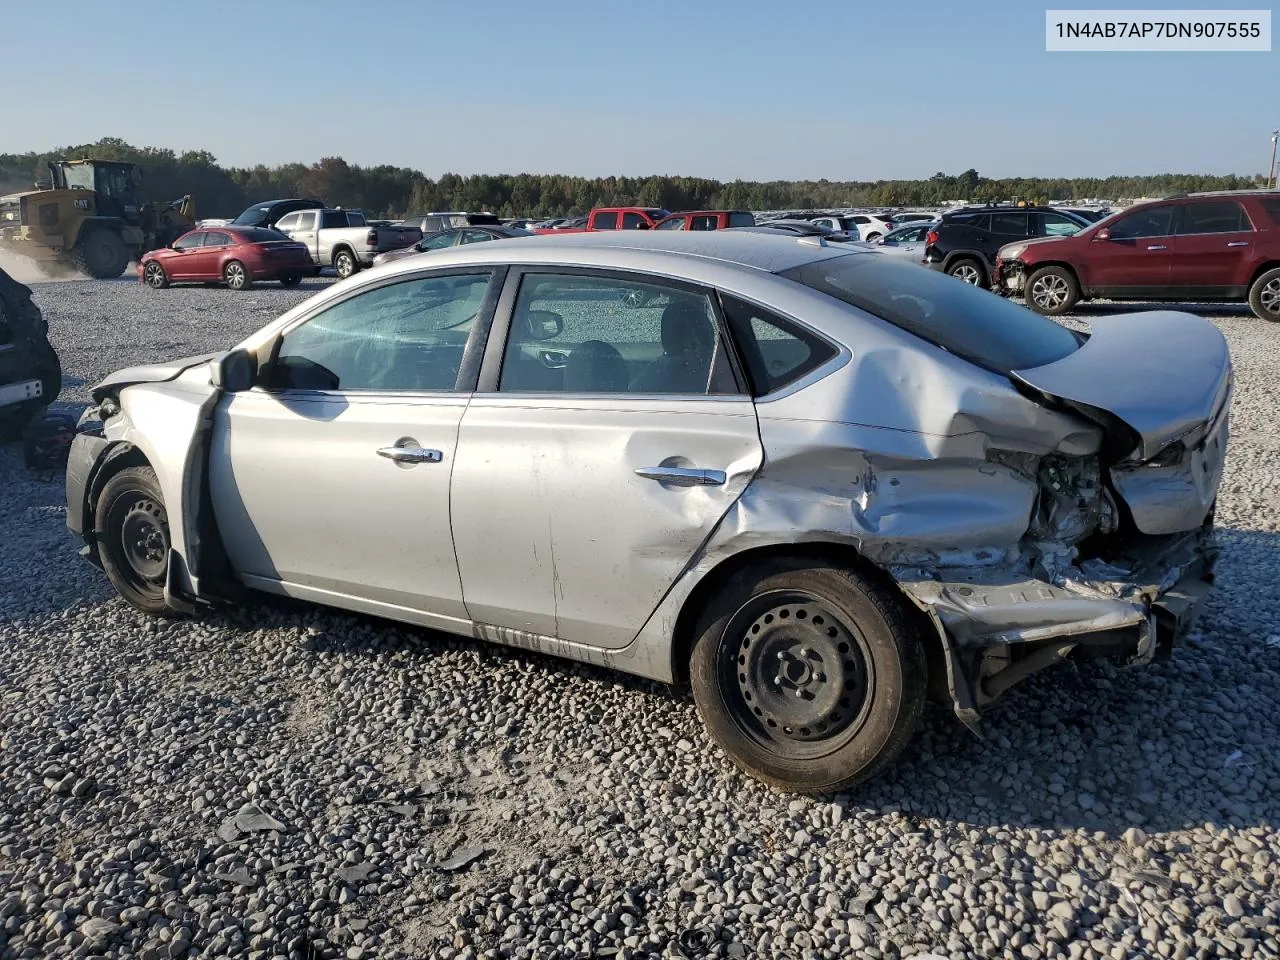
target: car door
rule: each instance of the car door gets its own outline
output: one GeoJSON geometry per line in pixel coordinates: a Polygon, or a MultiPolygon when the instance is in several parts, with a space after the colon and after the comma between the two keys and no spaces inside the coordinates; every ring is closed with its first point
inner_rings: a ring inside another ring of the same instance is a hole
{"type": "Polygon", "coordinates": [[[1082,281],[1095,295],[1130,296],[1138,297],[1164,294],[1169,288],[1172,266],[1171,246],[1173,229],[1174,204],[1163,204],[1141,209],[1122,217],[1105,229],[1104,239],[1094,234],[1081,265],[1082,281]]]}
{"type": "Polygon", "coordinates": [[[179,238],[173,245],[174,254],[164,260],[165,269],[171,280],[192,280],[198,275],[200,250],[205,243],[206,231],[192,231],[179,238]]]}
{"type": "Polygon", "coordinates": [[[512,271],[502,301],[512,304],[507,323],[497,322],[486,351],[479,387],[462,420],[452,488],[453,527],[466,607],[471,619],[498,628],[616,650],[630,642],[758,469],[762,454],[753,402],[736,377],[710,291],[657,278],[566,268],[512,271]]]}
{"type": "Polygon", "coordinates": [[[1005,244],[1028,238],[1031,234],[1028,212],[1023,210],[1013,210],[1006,212],[995,212],[991,214],[989,230],[981,235],[979,249],[987,260],[989,265],[994,266],[996,252],[1005,244]]]}
{"type": "Polygon", "coordinates": [[[1235,199],[1187,201],[1177,206],[1174,222],[1174,235],[1170,242],[1171,258],[1170,286],[1187,296],[1243,296],[1247,289],[1256,255],[1254,247],[1255,232],[1243,205],[1235,199]]]}
{"type": "Polygon", "coordinates": [[[206,234],[204,243],[192,258],[192,279],[209,281],[222,279],[222,268],[224,256],[233,239],[226,233],[218,231],[211,231],[206,234]]]}
{"type": "Polygon", "coordinates": [[[219,531],[234,570],[251,587],[449,628],[465,618],[449,520],[449,481],[454,462],[458,426],[474,383],[462,366],[469,342],[482,342],[494,300],[485,298],[502,271],[472,267],[389,278],[308,313],[282,333],[252,389],[223,397],[215,411],[210,456],[211,493],[219,531]]]}
{"type": "Polygon", "coordinates": [[[299,212],[297,221],[290,235],[293,239],[306,246],[314,263],[320,263],[318,247],[318,212],[313,210],[299,212]]]}

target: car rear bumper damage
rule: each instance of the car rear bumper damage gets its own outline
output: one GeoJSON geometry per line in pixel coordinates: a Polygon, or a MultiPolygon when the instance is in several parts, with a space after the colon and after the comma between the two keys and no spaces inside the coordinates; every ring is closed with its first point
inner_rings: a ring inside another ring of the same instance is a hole
{"type": "Polygon", "coordinates": [[[1167,656],[1188,631],[1212,585],[1217,551],[1210,521],[1195,532],[1169,536],[1138,537],[1116,556],[1091,558],[1053,572],[1013,567],[936,569],[894,568],[890,571],[908,597],[927,614],[939,632],[952,663],[947,664],[955,711],[967,722],[1017,682],[1068,657],[1109,656],[1137,666],[1167,656]]]}

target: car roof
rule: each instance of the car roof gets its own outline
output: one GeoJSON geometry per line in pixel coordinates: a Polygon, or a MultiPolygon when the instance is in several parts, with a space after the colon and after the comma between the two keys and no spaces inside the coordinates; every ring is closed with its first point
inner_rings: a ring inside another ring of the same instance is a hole
{"type": "MultiPolygon", "coordinates": [[[[775,273],[817,261],[854,253],[844,244],[825,245],[815,242],[816,238],[755,231],[751,228],[716,231],[607,231],[511,238],[432,252],[432,265],[477,263],[548,264],[571,266],[602,266],[649,271],[681,276],[681,262],[696,261],[775,273]]],[[[405,258],[387,265],[384,269],[403,273],[421,269],[424,264],[419,258],[405,258]]]]}

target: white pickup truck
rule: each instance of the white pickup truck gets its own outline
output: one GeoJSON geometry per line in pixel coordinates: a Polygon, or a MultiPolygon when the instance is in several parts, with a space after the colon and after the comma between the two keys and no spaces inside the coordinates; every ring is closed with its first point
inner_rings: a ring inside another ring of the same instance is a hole
{"type": "Polygon", "coordinates": [[[340,278],[345,278],[372,264],[378,254],[410,246],[422,239],[421,229],[409,226],[369,226],[361,210],[327,209],[297,211],[286,215],[276,223],[275,228],[292,239],[307,246],[317,270],[331,265],[340,278]]]}

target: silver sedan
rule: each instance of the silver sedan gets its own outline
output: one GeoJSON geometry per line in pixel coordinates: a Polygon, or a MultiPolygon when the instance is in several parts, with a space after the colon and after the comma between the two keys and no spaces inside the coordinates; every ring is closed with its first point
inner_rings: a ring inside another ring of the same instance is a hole
{"type": "Polygon", "coordinates": [[[770,783],[810,793],[843,789],[880,771],[909,739],[932,690],[967,724],[1018,680],[1068,657],[1106,655],[1144,664],[1167,652],[1186,627],[1211,578],[1213,503],[1223,467],[1231,373],[1224,337],[1205,320],[1172,311],[1115,316],[1086,337],[987,292],[858,247],[811,238],[725,231],[587,234],[474,244],[377,268],[315,296],[225,353],[121,370],[93,389],[99,407],[73,445],[67,477],[68,524],[126,601],[151,614],[193,613],[252,588],[611,667],[658,680],[689,684],[708,731],[736,763],[770,783]]]}

